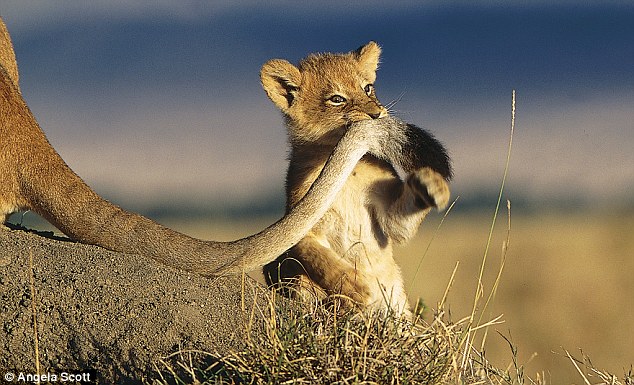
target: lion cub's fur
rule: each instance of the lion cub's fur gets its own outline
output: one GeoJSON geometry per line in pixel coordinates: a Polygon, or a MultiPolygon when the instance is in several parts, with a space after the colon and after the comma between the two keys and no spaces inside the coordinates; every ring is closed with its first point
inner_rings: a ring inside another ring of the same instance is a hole
{"type": "MultiPolygon", "coordinates": [[[[389,307],[397,311],[409,312],[410,308],[406,296],[401,272],[393,257],[392,247],[394,243],[403,243],[412,238],[431,207],[445,208],[449,198],[448,180],[450,176],[449,160],[442,146],[432,138],[425,138],[425,143],[418,141],[416,150],[422,158],[439,154],[432,162],[440,164],[440,170],[422,162],[414,169],[410,170],[406,181],[402,181],[389,163],[372,155],[365,155],[354,169],[331,207],[324,216],[297,245],[265,268],[265,274],[271,283],[287,281],[302,295],[309,295],[315,290],[329,294],[342,294],[369,309],[384,309],[389,307]]],[[[368,120],[379,120],[387,115],[388,111],[377,99],[373,85],[381,51],[377,43],[371,42],[355,51],[343,54],[312,54],[295,66],[284,60],[274,59],[264,64],[261,71],[261,81],[269,97],[285,116],[291,149],[287,180],[287,211],[294,207],[306,193],[319,174],[335,145],[351,123],[368,120]]],[[[405,136],[416,138],[415,130],[405,136]]]]}

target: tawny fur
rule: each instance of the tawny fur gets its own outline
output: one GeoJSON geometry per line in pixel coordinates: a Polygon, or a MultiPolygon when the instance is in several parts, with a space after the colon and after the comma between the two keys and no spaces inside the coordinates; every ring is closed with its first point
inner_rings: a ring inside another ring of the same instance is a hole
{"type": "MultiPolygon", "coordinates": [[[[259,233],[233,242],[218,242],[198,240],[168,229],[140,215],[126,211],[100,197],[71,170],[49,143],[22,97],[19,87],[17,67],[12,44],[4,23],[0,18],[0,226],[8,215],[19,210],[32,210],[43,216],[68,236],[78,241],[97,245],[112,250],[151,257],[167,265],[208,276],[248,271],[271,261],[302,239],[324,214],[360,158],[368,151],[379,154],[390,140],[393,122],[364,123],[351,126],[333,150],[334,142],[327,148],[331,158],[321,172],[312,173],[312,186],[306,186],[304,199],[295,199],[282,219],[259,233]]],[[[327,153],[319,166],[328,159],[327,153]]],[[[395,147],[392,152],[400,151],[395,147]]]]}
{"type": "MultiPolygon", "coordinates": [[[[402,133],[403,152],[391,155],[390,162],[395,165],[401,163],[409,174],[405,181],[401,180],[390,163],[369,154],[361,159],[325,215],[298,244],[263,270],[272,284],[284,281],[293,286],[293,291],[303,296],[322,291],[328,294],[343,294],[368,309],[391,309],[406,313],[410,311],[400,270],[393,258],[392,244],[406,242],[415,235],[420,224],[432,207],[445,208],[449,198],[448,181],[451,175],[449,160],[443,147],[430,136],[411,125],[395,123],[394,137],[402,133]]],[[[381,51],[377,43],[371,42],[355,51],[343,54],[314,54],[301,61],[297,67],[286,61],[278,59],[267,62],[261,70],[262,84],[269,97],[284,114],[289,133],[291,150],[287,181],[287,212],[302,199],[318,176],[334,146],[351,124],[356,122],[386,120],[387,111],[376,98],[373,85],[381,51]]]]}

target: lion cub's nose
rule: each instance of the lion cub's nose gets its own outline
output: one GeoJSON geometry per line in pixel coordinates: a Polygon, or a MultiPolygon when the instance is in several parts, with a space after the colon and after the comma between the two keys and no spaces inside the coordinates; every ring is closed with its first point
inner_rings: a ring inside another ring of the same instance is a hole
{"type": "Polygon", "coordinates": [[[373,119],[383,118],[384,117],[388,115],[387,111],[385,108],[381,107],[378,112],[368,112],[368,115],[373,119]]]}

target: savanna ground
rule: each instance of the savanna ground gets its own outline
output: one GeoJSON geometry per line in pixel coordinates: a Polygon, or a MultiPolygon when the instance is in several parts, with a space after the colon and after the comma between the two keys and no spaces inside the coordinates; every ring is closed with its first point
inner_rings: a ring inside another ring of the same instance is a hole
{"type": "MultiPolygon", "coordinates": [[[[553,384],[584,383],[582,378],[566,356],[565,350],[578,357],[586,354],[595,366],[622,378],[634,361],[634,213],[621,211],[596,211],[581,210],[573,212],[544,211],[529,214],[511,212],[510,243],[496,296],[487,311],[492,319],[501,314],[505,323],[490,328],[484,347],[488,360],[497,367],[504,368],[511,364],[512,355],[508,342],[493,330],[499,331],[517,347],[518,363],[524,366],[525,374],[532,378],[540,377],[553,384]]],[[[446,290],[454,268],[458,265],[446,305],[455,321],[469,315],[472,309],[480,270],[494,210],[460,213],[459,203],[438,228],[442,216],[431,214],[411,245],[397,249],[398,261],[402,267],[411,298],[421,297],[428,307],[435,308],[446,290]]],[[[163,221],[168,225],[198,237],[208,238],[212,235],[225,239],[231,239],[251,233],[270,223],[271,219],[235,221],[229,225],[225,222],[211,225],[176,219],[163,221]]],[[[494,232],[484,271],[484,291],[490,293],[502,260],[502,244],[507,239],[508,221],[506,209],[501,209],[494,232]]]]}
{"type": "MultiPolygon", "coordinates": [[[[485,322],[501,315],[504,323],[489,327],[483,350],[491,364],[499,368],[511,368],[513,355],[506,338],[517,348],[517,363],[523,366],[525,376],[552,384],[585,383],[567,356],[566,351],[579,358],[587,354],[594,366],[622,378],[634,362],[634,213],[630,210],[594,210],[579,209],[566,211],[546,210],[539,212],[512,212],[510,218],[510,242],[495,297],[485,312],[485,322]]],[[[412,301],[420,297],[428,308],[426,316],[430,321],[435,308],[452,280],[445,306],[454,322],[471,314],[494,210],[461,211],[459,201],[439,227],[442,216],[436,213],[428,217],[414,241],[396,251],[412,301]]],[[[274,218],[250,218],[213,222],[206,219],[161,218],[161,222],[173,228],[197,237],[224,240],[235,239],[257,231],[273,222],[274,218]]],[[[509,235],[509,219],[505,208],[501,208],[490,245],[483,276],[483,289],[486,295],[491,292],[503,259],[503,244],[509,235]]]]}

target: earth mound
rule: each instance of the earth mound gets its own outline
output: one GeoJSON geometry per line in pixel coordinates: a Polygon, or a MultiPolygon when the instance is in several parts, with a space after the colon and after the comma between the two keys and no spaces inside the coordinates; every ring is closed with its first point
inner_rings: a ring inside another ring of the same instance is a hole
{"type": "Polygon", "coordinates": [[[239,349],[245,335],[245,323],[254,302],[263,299],[262,292],[250,278],[232,277],[209,279],[163,266],[157,262],[143,257],[112,252],[98,247],[70,242],[61,238],[51,238],[16,230],[0,232],[0,366],[1,374],[33,374],[36,370],[36,349],[41,373],[89,373],[96,383],[141,383],[157,376],[156,369],[164,369],[162,359],[173,353],[190,349],[222,354],[232,349],[239,349]],[[37,333],[35,333],[33,313],[36,315],[37,333]]]}

